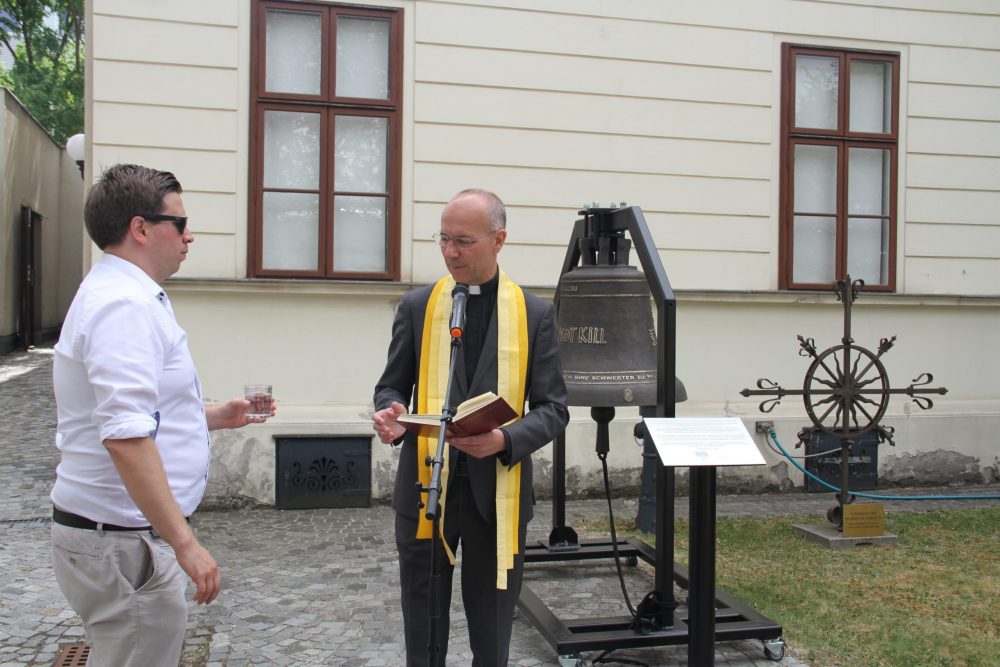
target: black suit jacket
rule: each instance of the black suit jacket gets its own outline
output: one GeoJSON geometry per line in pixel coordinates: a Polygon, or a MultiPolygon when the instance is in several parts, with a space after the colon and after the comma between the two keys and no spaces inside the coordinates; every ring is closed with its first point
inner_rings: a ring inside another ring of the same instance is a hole
{"type": "MultiPolygon", "coordinates": [[[[529,408],[524,417],[502,428],[509,438],[509,448],[504,457],[509,466],[521,462],[520,523],[527,523],[533,516],[531,453],[553,440],[568,423],[567,397],[556,339],[553,306],[525,291],[529,348],[526,399],[529,408]]],[[[375,389],[374,406],[376,410],[387,408],[394,400],[414,410],[418,390],[421,340],[427,303],[432,289],[432,285],[405,294],[396,313],[386,367],[375,389]]],[[[471,386],[467,384],[463,353],[457,354],[455,379],[450,392],[453,405],[488,391],[497,391],[497,323],[494,309],[471,386]]],[[[417,491],[418,467],[416,437],[408,432],[403,438],[392,503],[394,510],[401,515],[413,518],[419,515],[417,491]]],[[[470,481],[478,511],[489,523],[495,523],[496,455],[478,459],[468,457],[470,481]]],[[[455,462],[457,449],[451,448],[450,461],[455,462]]]]}

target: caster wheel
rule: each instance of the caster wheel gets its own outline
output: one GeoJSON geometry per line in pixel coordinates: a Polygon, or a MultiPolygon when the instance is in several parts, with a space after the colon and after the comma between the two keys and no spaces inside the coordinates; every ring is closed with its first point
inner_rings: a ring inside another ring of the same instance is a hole
{"type": "Polygon", "coordinates": [[[769,640],[763,641],[763,649],[766,659],[777,662],[782,660],[785,654],[785,642],[780,638],[769,640]]]}

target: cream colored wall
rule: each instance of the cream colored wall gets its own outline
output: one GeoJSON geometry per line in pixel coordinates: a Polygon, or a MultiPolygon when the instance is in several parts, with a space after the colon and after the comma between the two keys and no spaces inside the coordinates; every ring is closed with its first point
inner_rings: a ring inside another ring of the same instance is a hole
{"type": "Polygon", "coordinates": [[[83,179],[78,166],[63,149],[60,156],[59,173],[59,236],[57,304],[60,321],[68,309],[84,275],[84,240],[88,238],[85,230],[83,218],[83,179]]]}
{"type": "MultiPolygon", "coordinates": [[[[902,336],[886,359],[893,382],[903,384],[923,370],[952,390],[926,415],[908,413],[903,400],[893,400],[888,419],[900,427],[899,452],[915,456],[949,447],[973,455],[996,475],[995,437],[1000,418],[1000,373],[986,351],[1000,326],[1000,218],[1000,78],[1000,8],[991,0],[850,0],[838,3],[798,0],[609,3],[604,0],[380,1],[404,9],[402,211],[402,284],[245,281],[251,2],[232,0],[172,2],[89,0],[92,169],[125,159],[173,170],[184,184],[196,242],[178,278],[167,284],[180,319],[188,331],[208,397],[222,400],[251,380],[273,382],[281,405],[279,417],[266,425],[216,437],[214,490],[273,502],[275,434],[366,434],[371,389],[384,361],[394,304],[411,283],[434,281],[444,270],[431,238],[444,202],[462,187],[495,189],[508,203],[510,239],[500,259],[508,274],[550,298],[577,210],[585,202],[640,204],[674,286],[680,290],[678,368],[692,397],[681,414],[758,416],[755,403],[735,393],[765,375],[795,387],[806,370],[793,335],[800,332],[832,345],[840,336],[840,310],[827,295],[777,293],[780,44],[788,42],[901,53],[898,295],[862,298],[855,324],[858,343],[874,349],[880,336],[902,336]]],[[[582,444],[568,454],[584,485],[597,482],[589,417],[575,412],[569,436],[582,444]]],[[[627,411],[612,426],[619,441],[610,461],[621,469],[638,467],[627,411]]],[[[395,451],[373,443],[375,495],[388,494],[395,451]]],[[[806,421],[801,406],[786,400],[774,415],[786,445],[806,421]]],[[[770,458],[768,471],[746,473],[781,485],[785,468],[770,458]]]]}
{"type": "Polygon", "coordinates": [[[17,277],[15,272],[17,247],[15,232],[15,221],[9,217],[10,206],[8,202],[9,196],[8,178],[12,177],[9,171],[6,156],[10,139],[7,132],[8,116],[6,109],[6,100],[7,90],[0,90],[3,103],[0,107],[0,158],[0,182],[3,186],[0,190],[0,211],[4,217],[0,221],[0,266],[3,270],[0,274],[0,341],[7,340],[13,344],[13,338],[16,334],[17,305],[16,301],[17,277]]]}
{"type": "Polygon", "coordinates": [[[0,160],[0,245],[3,255],[0,259],[3,274],[0,283],[0,338],[16,334],[19,305],[21,222],[21,207],[25,205],[42,215],[41,298],[42,329],[49,334],[57,331],[81,276],[79,244],[80,239],[82,182],[76,166],[59,146],[10,92],[0,88],[1,139],[0,160]]]}
{"type": "MultiPolygon", "coordinates": [[[[675,288],[768,290],[777,286],[778,152],[781,42],[901,52],[902,61],[899,291],[940,294],[999,294],[1000,274],[1000,125],[997,104],[979,108],[1000,96],[1000,10],[995,3],[903,2],[841,3],[777,0],[748,4],[734,0],[699,3],[512,1],[418,3],[416,17],[415,201],[438,207],[457,188],[473,182],[496,190],[507,200],[513,221],[508,265],[516,265],[528,283],[550,284],[567,231],[559,225],[584,201],[640,203],[668,262],[675,288]],[[527,248],[517,242],[530,235],[527,248]]],[[[414,225],[415,280],[430,281],[436,271],[427,239],[437,220],[417,206],[414,225]]]]}
{"type": "MultiPolygon", "coordinates": [[[[735,0],[695,3],[497,0],[489,2],[377,2],[404,8],[403,279],[427,283],[441,272],[431,241],[440,205],[459,189],[474,184],[496,190],[510,205],[510,245],[505,264],[527,284],[553,285],[569,230],[566,222],[584,202],[628,202],[641,205],[679,289],[770,290],[777,286],[777,189],[780,43],[789,42],[897,51],[902,55],[899,282],[902,292],[979,295],[1000,293],[1000,104],[1000,8],[987,0],[957,4],[938,0],[832,4],[802,0],[767,0],[748,7],[735,0]]],[[[204,251],[186,263],[178,277],[243,278],[246,274],[246,241],[250,2],[231,1],[166,3],[92,0],[92,160],[97,169],[125,159],[170,167],[183,182],[193,228],[204,251]]]]}
{"type": "MultiPolygon", "coordinates": [[[[278,281],[259,282],[251,289],[222,288],[209,281],[177,281],[167,286],[178,317],[190,334],[191,348],[209,400],[224,400],[239,393],[244,383],[271,382],[279,403],[278,416],[263,425],[214,435],[214,469],[208,498],[240,488],[240,494],[268,504],[274,501],[274,437],[297,435],[372,437],[370,395],[384,364],[393,313],[403,288],[389,285],[296,285],[278,281]]],[[[1000,429],[1000,401],[997,396],[1000,359],[989,353],[1000,326],[1000,313],[994,300],[941,297],[889,298],[863,294],[852,312],[855,344],[877,351],[881,337],[899,336],[894,347],[882,357],[892,388],[903,388],[924,371],[934,375],[933,387],[946,386],[947,396],[933,396],[934,408],[926,413],[904,396],[892,397],[884,423],[897,431],[897,447],[881,447],[884,476],[890,462],[910,461],[924,479],[954,480],[958,470],[927,461],[941,455],[958,456],[976,481],[1000,479],[995,433],[1000,429]]],[[[798,354],[797,333],[814,339],[819,350],[840,344],[844,311],[832,296],[769,294],[747,295],[743,304],[711,291],[680,293],[677,311],[677,373],[686,384],[689,400],[677,407],[680,416],[735,416],[743,418],[751,433],[756,420],[773,420],[783,444],[792,451],[798,431],[809,423],[800,398],[788,397],[770,414],[760,413],[757,401],[738,395],[765,376],[790,389],[800,388],[809,362],[798,354]]],[[[594,428],[586,408],[573,408],[573,421],[567,433],[571,493],[593,492],[600,487],[599,467],[594,452],[594,428]]],[[[637,485],[641,456],[630,435],[638,411],[622,407],[612,425],[612,451],[608,462],[620,483],[637,485]]],[[[730,486],[779,488],[802,484],[802,476],[765,447],[762,437],[755,435],[768,463],[766,467],[723,471],[730,486]]],[[[390,496],[397,451],[372,439],[373,496],[390,496]]],[[[538,455],[538,492],[544,496],[550,487],[551,451],[547,447],[538,455]]],[[[551,290],[535,290],[542,298],[551,298],[551,290]]]]}
{"type": "Polygon", "coordinates": [[[950,48],[915,46],[911,49],[909,139],[907,143],[907,206],[905,284],[909,292],[967,294],[997,294],[1000,290],[1000,26],[990,49],[950,48]]]}
{"type": "Polygon", "coordinates": [[[91,84],[88,162],[91,178],[102,169],[119,162],[134,162],[174,172],[185,189],[184,200],[200,252],[183,266],[179,276],[238,278],[246,276],[246,218],[247,66],[243,43],[249,44],[249,3],[232,0],[155,2],[123,0],[96,0],[87,3],[91,11],[88,43],[91,84]]]}

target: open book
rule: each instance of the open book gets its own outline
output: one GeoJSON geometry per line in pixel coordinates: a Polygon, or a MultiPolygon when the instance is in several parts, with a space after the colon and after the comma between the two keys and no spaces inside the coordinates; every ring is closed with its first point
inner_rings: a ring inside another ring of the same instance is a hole
{"type": "MultiPolygon", "coordinates": [[[[491,391],[466,400],[457,406],[456,413],[447,431],[447,437],[458,437],[476,435],[490,431],[516,418],[517,414],[505,400],[491,391]]],[[[398,417],[397,422],[408,430],[419,435],[437,438],[440,426],[440,415],[405,414],[398,417]]]]}

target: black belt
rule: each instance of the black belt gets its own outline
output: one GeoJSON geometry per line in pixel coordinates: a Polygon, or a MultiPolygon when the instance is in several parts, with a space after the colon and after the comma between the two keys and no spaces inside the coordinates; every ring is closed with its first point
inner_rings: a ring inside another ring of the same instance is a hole
{"type": "Polygon", "coordinates": [[[148,531],[152,530],[152,526],[132,527],[127,527],[104,523],[99,523],[78,515],[64,511],[55,507],[53,509],[53,521],[58,524],[73,528],[93,530],[101,529],[105,531],[148,531]]]}

